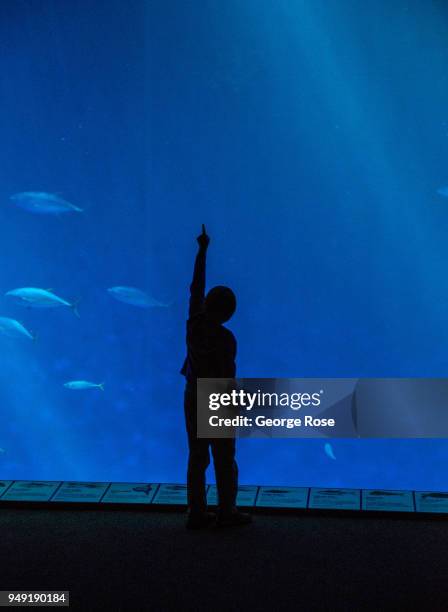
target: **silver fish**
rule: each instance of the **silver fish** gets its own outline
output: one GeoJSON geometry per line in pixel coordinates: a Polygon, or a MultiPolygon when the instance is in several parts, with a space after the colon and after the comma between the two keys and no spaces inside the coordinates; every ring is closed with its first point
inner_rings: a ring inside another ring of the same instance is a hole
{"type": "Polygon", "coordinates": [[[26,337],[32,340],[36,340],[36,335],[31,334],[22,324],[15,320],[10,318],[4,317],[0,317],[0,334],[2,334],[9,337],[16,338],[26,337]]]}
{"type": "Polygon", "coordinates": [[[73,390],[77,390],[98,389],[104,391],[104,383],[99,383],[99,384],[81,380],[72,381],[64,383],[64,387],[73,390]]]}
{"type": "Polygon", "coordinates": [[[143,308],[160,307],[169,307],[171,303],[163,303],[156,300],[143,291],[135,287],[121,286],[116,286],[107,289],[108,293],[117,300],[129,304],[143,308]]]}
{"type": "Polygon", "coordinates": [[[16,302],[27,307],[40,308],[52,308],[64,306],[69,307],[79,319],[79,314],[77,307],[79,301],[71,303],[59,297],[49,289],[45,289],[30,287],[25,287],[8,291],[5,295],[8,297],[14,297],[16,302]]]}
{"type": "Polygon", "coordinates": [[[324,449],[326,454],[330,459],[335,460],[336,460],[336,458],[334,454],[333,449],[330,443],[326,443],[324,446],[324,449]]]}
{"type": "Polygon", "coordinates": [[[31,192],[22,192],[10,196],[10,200],[19,207],[36,214],[51,214],[56,215],[68,212],[82,212],[82,209],[74,205],[55,194],[44,192],[31,192]]]}

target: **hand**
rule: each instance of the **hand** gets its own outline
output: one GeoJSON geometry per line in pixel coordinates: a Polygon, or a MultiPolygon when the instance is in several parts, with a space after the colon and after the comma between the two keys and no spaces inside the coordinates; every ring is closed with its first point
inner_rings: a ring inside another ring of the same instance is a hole
{"type": "Polygon", "coordinates": [[[209,236],[206,233],[205,226],[206,225],[202,224],[202,233],[197,237],[197,241],[200,247],[201,248],[205,249],[208,247],[210,240],[209,236]]]}

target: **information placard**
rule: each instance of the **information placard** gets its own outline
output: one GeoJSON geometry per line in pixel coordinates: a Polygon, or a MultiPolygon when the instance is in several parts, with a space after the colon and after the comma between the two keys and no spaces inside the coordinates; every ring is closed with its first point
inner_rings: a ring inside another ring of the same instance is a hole
{"type": "Polygon", "coordinates": [[[416,512],[441,513],[448,513],[448,492],[417,491],[415,493],[416,512]]]}
{"type": "Polygon", "coordinates": [[[104,503],[120,503],[143,504],[151,504],[158,486],[157,484],[141,483],[112,483],[101,501],[104,503]]]}
{"type": "MultiPolygon", "coordinates": [[[[239,485],[238,490],[236,504],[242,507],[253,507],[254,505],[258,489],[258,486],[252,485],[239,485]]],[[[208,504],[213,506],[217,504],[217,492],[216,485],[210,485],[208,492],[207,499],[208,504]]]]}
{"type": "Polygon", "coordinates": [[[362,510],[371,511],[414,512],[414,504],[412,491],[386,490],[374,489],[369,490],[362,490],[362,510]]]}
{"type": "Polygon", "coordinates": [[[304,487],[274,487],[262,486],[259,491],[256,503],[256,507],[285,508],[306,508],[309,489],[304,487]]]}
{"type": "Polygon", "coordinates": [[[358,489],[319,488],[312,488],[310,492],[309,507],[311,509],[351,510],[360,510],[360,495],[361,491],[358,489]]]}
{"type": "Polygon", "coordinates": [[[9,480],[0,480],[0,498],[1,498],[13,481],[9,480]]]}
{"type": "Polygon", "coordinates": [[[161,484],[158,489],[153,502],[154,504],[179,505],[187,505],[187,486],[182,484],[161,484]]]}
{"type": "Polygon", "coordinates": [[[49,500],[61,483],[60,481],[15,481],[0,498],[1,501],[37,501],[44,502],[49,500]]]}
{"type": "Polygon", "coordinates": [[[87,502],[92,503],[99,502],[109,485],[107,482],[83,482],[67,481],[64,482],[51,501],[54,502],[87,502]]]}

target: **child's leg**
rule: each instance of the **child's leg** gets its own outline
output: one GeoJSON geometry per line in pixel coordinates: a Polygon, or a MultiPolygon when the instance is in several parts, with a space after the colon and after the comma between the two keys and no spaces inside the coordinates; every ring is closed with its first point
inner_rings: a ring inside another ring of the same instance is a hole
{"type": "Polygon", "coordinates": [[[197,423],[196,406],[196,392],[187,386],[184,398],[184,403],[186,426],[188,436],[189,454],[188,460],[187,481],[189,513],[194,514],[200,514],[205,513],[207,508],[205,472],[210,462],[209,448],[210,440],[197,438],[196,423],[197,423]]]}
{"type": "Polygon", "coordinates": [[[218,499],[218,509],[219,513],[227,514],[235,510],[238,485],[238,468],[235,459],[235,439],[229,438],[227,439],[215,439],[211,441],[217,487],[218,499]]]}

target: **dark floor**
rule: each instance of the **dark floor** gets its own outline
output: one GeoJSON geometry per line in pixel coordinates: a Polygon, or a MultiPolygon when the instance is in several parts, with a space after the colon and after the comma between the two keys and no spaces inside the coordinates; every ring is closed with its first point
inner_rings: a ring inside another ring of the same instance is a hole
{"type": "Polygon", "coordinates": [[[257,515],[252,526],[229,530],[185,531],[183,514],[118,511],[29,510],[1,508],[0,513],[0,590],[70,590],[72,610],[189,610],[193,611],[292,610],[448,610],[448,521],[257,515]]]}

